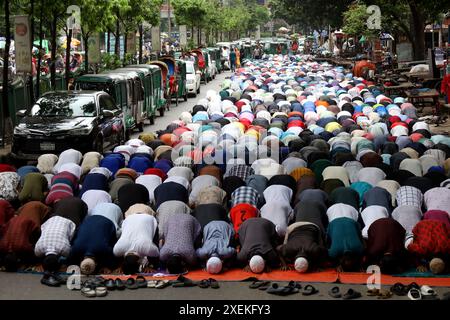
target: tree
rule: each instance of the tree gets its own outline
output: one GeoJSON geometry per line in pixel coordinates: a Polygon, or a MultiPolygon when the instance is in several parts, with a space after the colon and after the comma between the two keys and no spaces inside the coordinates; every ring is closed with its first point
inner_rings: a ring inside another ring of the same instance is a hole
{"type": "Polygon", "coordinates": [[[114,22],[114,17],[112,11],[111,1],[105,0],[80,0],[78,4],[81,10],[81,33],[82,39],[84,43],[85,53],[85,59],[84,63],[85,71],[87,74],[89,70],[89,47],[88,43],[89,37],[96,32],[105,31],[110,24],[114,22]]]}
{"type": "Polygon", "coordinates": [[[191,28],[191,32],[192,38],[194,33],[194,27],[200,27],[204,22],[207,15],[207,9],[208,5],[206,0],[173,0],[172,3],[176,20],[179,25],[186,25],[191,28]]]}
{"type": "Polygon", "coordinates": [[[248,31],[253,31],[259,26],[265,24],[270,21],[270,13],[267,7],[258,5],[256,0],[246,0],[245,5],[247,10],[250,14],[250,18],[247,24],[247,27],[248,31]]]}
{"type": "Polygon", "coordinates": [[[405,34],[411,43],[413,48],[414,56],[414,60],[425,60],[425,26],[428,24],[434,23],[439,16],[439,14],[450,10],[450,1],[432,0],[399,0],[395,1],[383,0],[365,0],[364,2],[377,5],[380,7],[382,16],[391,22],[391,26],[405,34]]]}
{"type": "Polygon", "coordinates": [[[372,30],[367,27],[367,21],[371,15],[367,13],[367,5],[355,3],[350,5],[348,10],[343,14],[343,30],[346,34],[354,36],[364,36],[368,38],[372,37],[376,34],[375,30],[372,30]]]}
{"type": "Polygon", "coordinates": [[[10,20],[10,5],[9,0],[4,0],[4,8],[5,30],[5,38],[6,36],[5,44],[3,60],[4,61],[3,70],[3,79],[2,102],[3,106],[2,111],[2,116],[3,116],[1,120],[3,121],[2,126],[2,142],[4,145],[5,135],[6,119],[10,117],[9,110],[9,102],[8,97],[9,87],[8,83],[9,59],[9,54],[11,37],[10,20]]]}

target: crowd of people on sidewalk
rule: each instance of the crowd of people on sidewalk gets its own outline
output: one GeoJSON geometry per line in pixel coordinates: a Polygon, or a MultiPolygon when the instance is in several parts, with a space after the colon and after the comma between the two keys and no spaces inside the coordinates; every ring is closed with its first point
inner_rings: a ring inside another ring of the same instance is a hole
{"type": "Polygon", "coordinates": [[[450,137],[433,134],[428,124],[418,120],[416,108],[403,98],[386,96],[379,87],[362,78],[355,77],[342,67],[312,61],[308,56],[266,55],[263,59],[244,61],[232,76],[224,81],[219,92],[211,90],[188,112],[184,112],[164,130],[154,133],[144,133],[107,153],[90,152],[83,155],[75,149],[68,149],[58,156],[50,154],[40,156],[36,165],[17,168],[7,163],[0,164],[0,263],[10,272],[28,264],[42,263],[45,271],[57,273],[62,265],[79,264],[83,274],[119,272],[130,274],[161,268],[172,275],[203,267],[212,275],[237,266],[255,273],[267,272],[275,268],[305,272],[331,267],[344,271],[359,271],[369,265],[379,265],[383,273],[395,274],[413,268],[438,274],[449,273],[450,239],[450,137]]]}

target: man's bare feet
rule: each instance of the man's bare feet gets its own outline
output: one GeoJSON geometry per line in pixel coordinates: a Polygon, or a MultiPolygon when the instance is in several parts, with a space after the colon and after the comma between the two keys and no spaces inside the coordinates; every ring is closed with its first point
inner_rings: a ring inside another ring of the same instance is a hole
{"type": "Polygon", "coordinates": [[[419,266],[415,269],[419,272],[420,272],[424,273],[428,271],[428,268],[426,266],[422,265],[419,266]]]}

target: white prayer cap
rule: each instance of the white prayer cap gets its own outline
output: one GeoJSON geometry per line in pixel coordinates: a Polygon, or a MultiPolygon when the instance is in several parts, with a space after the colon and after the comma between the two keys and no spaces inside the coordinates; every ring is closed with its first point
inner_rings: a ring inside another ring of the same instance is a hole
{"type": "Polygon", "coordinates": [[[265,263],[264,259],[260,256],[258,255],[254,255],[250,260],[249,264],[250,268],[253,273],[262,273],[265,267],[265,263]]]}
{"type": "Polygon", "coordinates": [[[206,267],[207,272],[211,274],[217,274],[221,272],[222,268],[222,261],[217,257],[212,257],[208,259],[206,267]]]}
{"type": "Polygon", "coordinates": [[[309,265],[307,259],[303,257],[298,257],[295,261],[295,270],[300,273],[303,273],[307,271],[309,265]]]}

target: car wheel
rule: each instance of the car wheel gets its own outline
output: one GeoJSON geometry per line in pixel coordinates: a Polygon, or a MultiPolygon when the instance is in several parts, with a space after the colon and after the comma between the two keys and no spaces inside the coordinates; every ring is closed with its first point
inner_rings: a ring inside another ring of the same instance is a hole
{"type": "Polygon", "coordinates": [[[159,109],[160,117],[163,117],[164,115],[164,111],[166,106],[164,106],[159,109]]]}
{"type": "Polygon", "coordinates": [[[152,126],[155,122],[155,115],[151,115],[149,118],[150,123],[152,126]]]}

